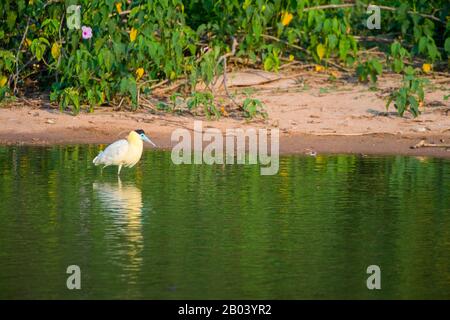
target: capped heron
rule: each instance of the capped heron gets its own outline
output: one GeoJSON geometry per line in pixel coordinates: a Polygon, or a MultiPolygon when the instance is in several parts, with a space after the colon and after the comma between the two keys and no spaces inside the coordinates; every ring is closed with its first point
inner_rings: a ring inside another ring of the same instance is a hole
{"type": "Polygon", "coordinates": [[[139,129],[132,131],[128,134],[127,139],[121,139],[109,145],[92,160],[95,165],[104,165],[102,171],[106,166],[117,165],[118,167],[118,174],[119,176],[122,166],[131,168],[140,160],[143,149],[143,141],[146,141],[156,147],[156,145],[147,137],[142,129],[139,129]]]}

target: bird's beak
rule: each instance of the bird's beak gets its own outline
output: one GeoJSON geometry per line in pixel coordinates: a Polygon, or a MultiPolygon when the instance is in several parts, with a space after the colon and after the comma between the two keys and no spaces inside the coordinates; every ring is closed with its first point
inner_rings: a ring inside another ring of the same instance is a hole
{"type": "Polygon", "coordinates": [[[144,135],[143,140],[151,144],[155,147],[156,147],[156,144],[151,141],[148,137],[144,135]]]}

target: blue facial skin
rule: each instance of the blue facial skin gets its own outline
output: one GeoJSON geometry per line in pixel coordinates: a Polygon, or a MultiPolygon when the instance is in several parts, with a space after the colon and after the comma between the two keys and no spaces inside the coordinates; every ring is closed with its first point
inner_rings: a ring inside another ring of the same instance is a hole
{"type": "Polygon", "coordinates": [[[156,144],[151,141],[144,133],[141,133],[140,136],[142,140],[151,144],[155,147],[156,147],[156,144]]]}

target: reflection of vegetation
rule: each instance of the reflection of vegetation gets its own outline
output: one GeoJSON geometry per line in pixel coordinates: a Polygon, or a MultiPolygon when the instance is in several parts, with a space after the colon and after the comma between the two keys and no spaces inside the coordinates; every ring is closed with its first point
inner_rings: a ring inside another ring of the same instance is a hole
{"type": "Polygon", "coordinates": [[[261,176],[258,166],[219,165],[213,166],[173,165],[168,152],[147,152],[136,169],[122,176],[123,183],[141,191],[142,211],[140,223],[142,249],[139,269],[130,264],[130,241],[125,218],[123,226],[105,212],[110,212],[93,189],[92,183],[117,187],[117,176],[101,173],[91,165],[91,159],[96,155],[97,147],[68,147],[36,148],[0,148],[0,237],[1,275],[21,275],[22,282],[13,277],[0,277],[1,297],[25,295],[18,289],[25,283],[34,283],[28,297],[46,296],[53,292],[56,297],[68,297],[72,294],[58,285],[59,281],[65,282],[64,273],[60,273],[70,262],[79,261],[88,280],[80,295],[84,297],[173,298],[411,298],[447,297],[449,292],[450,232],[450,165],[449,160],[405,157],[321,156],[314,157],[284,157],[280,159],[280,170],[277,176],[261,176]],[[383,275],[383,291],[369,292],[365,286],[365,268],[371,264],[380,264],[383,275]]]}

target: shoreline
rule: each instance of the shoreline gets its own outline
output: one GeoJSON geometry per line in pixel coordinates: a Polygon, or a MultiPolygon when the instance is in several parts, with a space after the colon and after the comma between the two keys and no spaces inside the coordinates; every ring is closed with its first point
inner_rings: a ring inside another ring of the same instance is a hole
{"type": "MultiPolygon", "coordinates": [[[[97,144],[104,145],[125,137],[129,129],[142,128],[157,145],[157,150],[170,150],[178,142],[171,142],[171,133],[178,128],[185,128],[192,131],[194,119],[182,123],[167,125],[164,118],[150,122],[131,120],[124,120],[119,117],[115,120],[108,119],[107,123],[100,125],[92,120],[84,121],[80,124],[58,124],[57,120],[53,123],[44,122],[38,125],[27,125],[27,120],[16,124],[15,129],[0,127],[0,145],[7,146],[15,145],[26,146],[40,146],[90,144],[97,144]]],[[[415,149],[410,148],[422,140],[437,144],[450,142],[450,132],[439,134],[428,132],[409,134],[371,133],[342,135],[336,134],[308,134],[296,131],[286,132],[280,131],[280,155],[305,155],[313,151],[319,154],[347,154],[370,155],[396,155],[445,158],[450,159],[450,148],[423,147],[415,149]]],[[[229,121],[222,123],[203,121],[203,130],[210,128],[217,128],[224,134],[227,128],[241,128],[245,130],[251,127],[256,129],[261,128],[273,129],[258,123],[243,124],[236,121],[229,121]]],[[[72,117],[74,122],[78,122],[75,117],[62,114],[56,117],[72,117]]],[[[100,115],[82,115],[88,119],[100,115]]],[[[21,114],[26,110],[18,109],[21,114]]],[[[3,115],[0,111],[0,121],[3,115]]]]}

